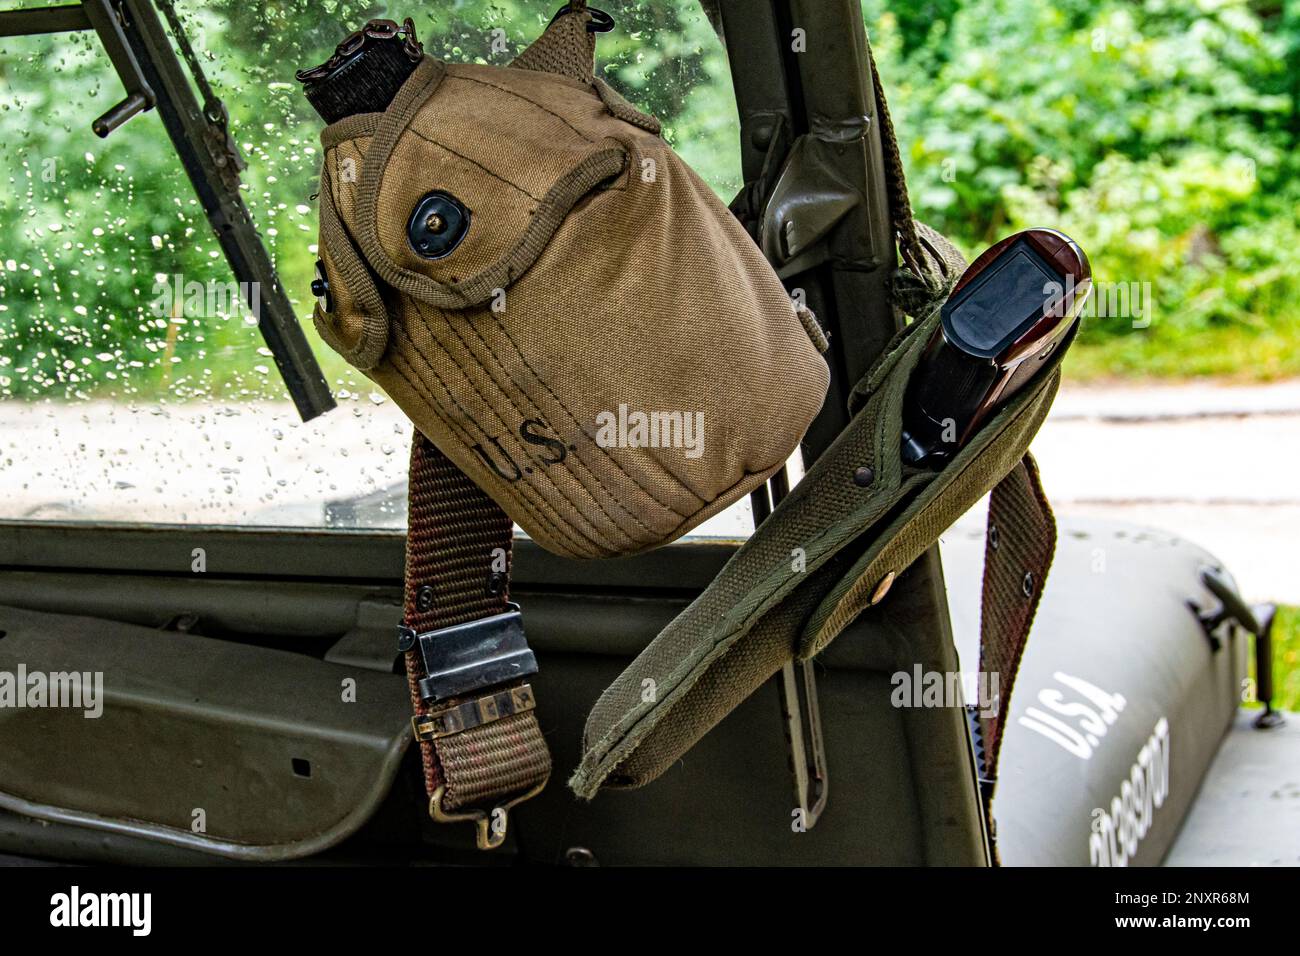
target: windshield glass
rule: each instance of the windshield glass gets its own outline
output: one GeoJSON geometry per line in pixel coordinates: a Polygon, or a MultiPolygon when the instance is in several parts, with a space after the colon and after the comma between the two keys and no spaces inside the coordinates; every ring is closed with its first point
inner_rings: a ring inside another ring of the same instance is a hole
{"type": "MultiPolygon", "coordinates": [[[[404,526],[409,422],[381,392],[319,341],[311,322],[320,121],[302,96],[293,70],[321,62],[344,35],[372,17],[394,15],[377,4],[329,0],[292,0],[267,6],[220,0],[191,0],[174,5],[207,77],[229,111],[231,136],[247,162],[241,191],[340,407],[309,423],[301,423],[156,110],[137,116],[102,140],[90,124],[125,95],[94,31],[0,38],[0,237],[0,519],[364,528],[404,526]]],[[[599,66],[608,82],[665,123],[664,135],[725,201],[739,190],[738,123],[725,52],[696,1],[607,3],[618,29],[599,40],[599,66]]],[[[551,14],[536,3],[466,0],[434,12],[426,4],[414,20],[427,52],[449,61],[506,64],[544,28],[551,14]]],[[[747,506],[713,520],[704,532],[743,534],[748,529],[747,506]]],[[[48,0],[24,0],[5,8],[45,6],[48,0]]]]}

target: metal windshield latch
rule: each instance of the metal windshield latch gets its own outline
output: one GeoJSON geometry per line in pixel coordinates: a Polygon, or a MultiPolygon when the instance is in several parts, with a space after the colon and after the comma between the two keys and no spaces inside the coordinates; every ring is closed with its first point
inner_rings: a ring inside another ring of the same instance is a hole
{"type": "Polygon", "coordinates": [[[1256,718],[1253,725],[1256,729],[1269,729],[1285,723],[1282,713],[1273,709],[1272,629],[1276,613],[1276,606],[1269,604],[1250,605],[1243,599],[1226,573],[1220,567],[1204,567],[1200,575],[1202,584],[1217,600],[1219,604],[1205,608],[1198,607],[1194,602],[1189,602],[1189,606],[1201,625],[1214,652],[1218,652],[1222,645],[1218,632],[1221,625],[1230,620],[1255,638],[1255,665],[1256,682],[1253,698],[1265,708],[1256,718]]]}

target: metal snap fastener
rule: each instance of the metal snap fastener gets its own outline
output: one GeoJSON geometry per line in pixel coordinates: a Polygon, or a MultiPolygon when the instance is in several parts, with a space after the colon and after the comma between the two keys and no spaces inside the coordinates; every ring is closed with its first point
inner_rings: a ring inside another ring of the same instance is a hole
{"type": "Polygon", "coordinates": [[[868,466],[860,466],[854,471],[853,479],[855,484],[860,487],[869,487],[874,480],[874,470],[868,466]]]}
{"type": "Polygon", "coordinates": [[[426,585],[419,588],[416,595],[416,607],[417,611],[422,613],[430,610],[433,606],[435,598],[435,594],[434,589],[430,586],[426,585]]]}
{"type": "Polygon", "coordinates": [[[399,651],[404,652],[411,650],[415,647],[418,637],[417,632],[413,629],[399,624],[397,628],[398,640],[398,647],[399,651]]]}
{"type": "Polygon", "coordinates": [[[326,313],[333,313],[334,307],[329,282],[324,269],[323,261],[317,260],[315,264],[315,277],[311,283],[310,288],[312,293],[318,300],[322,309],[326,313]]]}
{"type": "Polygon", "coordinates": [[[467,235],[470,222],[470,212],[460,201],[450,194],[443,191],[432,191],[421,198],[412,212],[408,225],[408,239],[415,252],[423,258],[433,260],[449,255],[467,235]]]}

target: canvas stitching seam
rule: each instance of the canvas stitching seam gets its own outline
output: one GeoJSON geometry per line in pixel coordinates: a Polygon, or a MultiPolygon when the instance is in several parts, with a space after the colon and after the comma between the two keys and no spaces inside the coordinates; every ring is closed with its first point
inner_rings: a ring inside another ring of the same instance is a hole
{"type": "MultiPolygon", "coordinates": [[[[544,414],[523,388],[510,373],[495,351],[486,341],[478,331],[474,329],[475,334],[495,361],[507,380],[527,399],[528,403],[539,416],[544,414]]],[[[596,496],[574,472],[571,467],[568,470],[590,498],[603,515],[616,527],[623,533],[634,540],[633,536],[623,529],[620,523],[605,507],[596,496]]],[[[646,525],[634,514],[629,511],[615,499],[614,503],[626,514],[633,519],[637,526],[650,535],[653,541],[657,541],[659,537],[653,530],[646,525]]],[[[526,414],[514,400],[507,389],[499,388],[502,395],[522,420],[531,417],[531,414],[526,414]]],[[[445,323],[472,358],[473,354],[468,343],[449,318],[445,323]]],[[[564,405],[560,402],[560,407],[576,426],[577,422],[574,417],[564,405]]],[[[593,474],[602,489],[608,491],[603,484],[599,482],[599,478],[593,474]]],[[[475,325],[471,320],[465,319],[472,329],[475,325]]],[[[587,468],[586,464],[581,462],[581,458],[575,454],[574,457],[587,468]]],[[[568,501],[576,507],[576,503],[569,499],[565,496],[568,501]]],[[[480,362],[480,368],[484,368],[480,362]]],[[[485,367],[484,372],[489,371],[485,367]]],[[[492,378],[490,371],[489,378],[492,378]]]]}
{"type": "MultiPolygon", "coordinates": [[[[511,384],[515,386],[539,416],[544,416],[544,412],[522,384],[511,374],[498,354],[486,340],[473,321],[467,318],[466,323],[473,331],[475,335],[495,361],[511,384]]],[[[573,457],[591,477],[619,510],[629,517],[655,541],[660,540],[660,535],[650,528],[622,503],[608,488],[593,469],[574,451],[573,457]]],[[[552,396],[561,410],[582,434],[586,434],[574,415],[530,366],[503,328],[503,333],[536,381],[552,396]]],[[[649,497],[677,517],[682,517],[671,509],[664,506],[637,481],[614,461],[606,449],[598,445],[596,446],[626,478],[649,497]]],[[[610,520],[618,524],[614,518],[600,503],[598,498],[586,484],[578,479],[588,493],[610,520]]],[[[570,471],[577,478],[576,472],[570,467],[570,471]]],[[[461,342],[470,348],[462,337],[461,342]]],[[[452,326],[450,318],[447,325],[452,326]]]]}
{"type": "MultiPolygon", "coordinates": [[[[570,553],[575,555],[584,554],[588,551],[579,538],[573,536],[568,529],[558,524],[538,505],[521,495],[518,499],[528,513],[553,532],[557,538],[578,546],[570,553]]],[[[422,380],[409,360],[394,349],[394,371],[416,391],[436,414],[437,401],[422,380]],[[399,360],[409,369],[409,374],[396,365],[399,360]]],[[[446,383],[434,372],[431,377],[440,385],[450,401],[462,412],[467,420],[481,428],[459,403],[446,383]]],[[[438,415],[439,420],[461,436],[462,440],[474,438],[463,426],[444,416],[438,415]]],[[[414,343],[400,330],[399,335],[407,340],[414,349],[414,343]]],[[[529,485],[529,490],[537,491],[529,485]]]]}
{"type": "MultiPolygon", "coordinates": [[[[552,478],[545,468],[543,468],[535,472],[542,478],[549,483],[552,488],[571,506],[581,515],[584,510],[564,491],[556,480],[552,478]]],[[[482,402],[496,414],[504,429],[510,431],[509,427],[502,416],[496,412],[495,406],[491,404],[479,388],[473,377],[466,373],[466,378],[482,402]]],[[[598,508],[600,508],[602,515],[610,522],[617,533],[635,544],[641,544],[644,542],[639,542],[620,525],[596,502],[598,508]]],[[[510,406],[519,416],[522,419],[527,417],[507,392],[503,388],[499,390],[510,406]]],[[[430,322],[428,317],[425,313],[425,307],[423,303],[416,302],[417,310],[422,320],[431,327],[433,323],[430,322]]],[[[440,342],[435,338],[434,340],[442,350],[449,360],[458,365],[453,359],[449,350],[440,342]]],[[[471,352],[469,356],[486,375],[488,371],[471,352]]],[[[428,357],[424,355],[423,350],[411,339],[413,345],[420,353],[427,363],[429,361],[428,357]]],[[[583,491],[590,495],[590,491],[579,481],[579,486],[583,488],[583,491]]],[[[599,535],[601,533],[593,523],[593,528],[599,535]]],[[[452,329],[453,333],[457,335],[458,339],[460,338],[459,333],[452,329]]],[[[465,345],[464,339],[460,339],[461,344],[465,345]]],[[[487,378],[492,379],[489,373],[487,378]]],[[[431,370],[432,372],[432,365],[430,362],[431,370]]],[[[594,540],[592,543],[597,544],[594,540]]],[[[465,346],[467,350],[469,346],[465,346]]]]}
{"type": "Polygon", "coordinates": [[[591,138],[576,127],[566,118],[534,100],[515,91],[486,81],[478,78],[457,74],[449,74],[454,78],[488,87],[514,97],[557,119],[589,144],[597,144],[599,140],[591,138]]]}
{"type": "Polygon", "coordinates": [[[475,160],[440,141],[423,134],[412,125],[406,130],[423,141],[438,147],[472,165],[494,179],[509,186],[535,202],[541,202],[542,198],[536,196],[475,160]]]}
{"type": "MultiPolygon", "coordinates": [[[[551,388],[544,378],[534,368],[499,318],[494,315],[494,320],[515,353],[535,380],[542,386],[577,429],[585,434],[581,424],[573,413],[551,388]]],[[[617,471],[624,476],[649,498],[670,513],[681,519],[688,520],[693,514],[684,514],[661,500],[648,488],[626,470],[610,453],[606,448],[597,444],[597,448],[617,471]]],[[[617,497],[608,488],[590,466],[583,462],[584,466],[604,491],[617,501],[617,497]]],[[[483,338],[471,321],[470,325],[505,372],[505,365],[483,338]]],[[[540,414],[541,410],[530,397],[530,401],[540,414]]],[[[700,499],[703,505],[709,504],[704,499],[700,499]]]]}
{"type": "MultiPolygon", "coordinates": [[[[451,392],[446,383],[442,381],[428,356],[416,341],[398,323],[402,335],[428,365],[430,373],[438,379],[450,396],[451,392]]],[[[559,495],[581,515],[583,510],[564,492],[546,472],[544,468],[535,472],[552,486],[559,495]]],[[[471,376],[466,373],[466,379],[487,408],[491,409],[504,429],[510,430],[505,421],[481,392],[471,376]]],[[[608,544],[603,544],[595,539],[590,538],[585,532],[578,532],[600,551],[608,552],[612,550],[608,544]]],[[[474,421],[473,417],[457,402],[457,406],[470,421],[474,421]]],[[[451,356],[439,342],[439,346],[443,351],[451,361],[451,356]]],[[[540,494],[540,490],[532,487],[531,483],[525,482],[529,488],[540,494]]],[[[422,315],[423,312],[423,304],[419,302],[418,307],[422,315]]],[[[593,531],[600,536],[601,532],[593,526],[593,531]]],[[[483,431],[484,437],[490,439],[485,430],[478,426],[483,431]]],[[[626,532],[618,528],[619,533],[626,536],[626,532]]],[[[542,507],[550,508],[543,503],[542,507]]],[[[514,410],[519,411],[517,406],[514,410]]],[[[452,399],[455,403],[454,396],[452,399]]]]}

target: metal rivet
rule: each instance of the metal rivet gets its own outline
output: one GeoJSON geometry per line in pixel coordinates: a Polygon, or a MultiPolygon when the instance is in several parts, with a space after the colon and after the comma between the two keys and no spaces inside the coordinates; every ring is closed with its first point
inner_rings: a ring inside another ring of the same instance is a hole
{"type": "Polygon", "coordinates": [[[1026,572],[1022,581],[1022,592],[1026,598],[1032,597],[1034,586],[1034,576],[1032,572],[1026,572]]]}
{"type": "Polygon", "coordinates": [[[868,466],[860,466],[855,471],[853,477],[854,483],[861,487],[868,487],[874,480],[874,470],[868,466]]]}
{"type": "Polygon", "coordinates": [[[415,206],[407,223],[407,235],[412,249],[424,258],[439,259],[451,254],[466,236],[470,225],[470,212],[455,196],[440,190],[435,190],[424,195],[415,206]]]}
{"type": "Polygon", "coordinates": [[[889,571],[877,584],[871,596],[870,604],[873,606],[882,601],[889,591],[895,579],[896,575],[894,571],[889,571]]]}
{"type": "Polygon", "coordinates": [[[493,596],[500,595],[505,590],[506,576],[503,572],[493,572],[488,576],[487,587],[488,594],[493,596]]]}
{"type": "Polygon", "coordinates": [[[433,607],[435,595],[434,590],[431,586],[426,585],[419,588],[416,597],[416,609],[420,612],[426,612],[433,607]]]}
{"type": "Polygon", "coordinates": [[[991,524],[988,529],[988,540],[990,548],[996,551],[999,545],[999,533],[997,527],[991,524]]]}
{"type": "Polygon", "coordinates": [[[417,635],[416,631],[403,625],[399,625],[397,629],[398,635],[398,649],[403,652],[408,651],[414,648],[417,640],[417,635]]]}
{"type": "Polygon", "coordinates": [[[327,274],[322,260],[317,260],[314,269],[314,278],[310,286],[312,294],[320,301],[321,308],[328,314],[334,313],[334,306],[327,274]]]}

